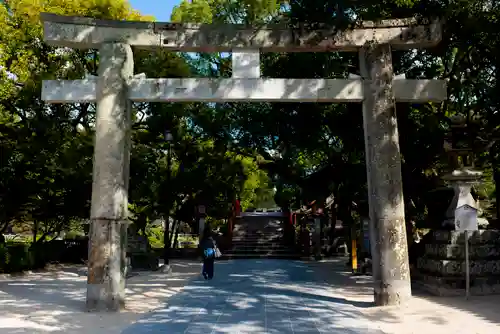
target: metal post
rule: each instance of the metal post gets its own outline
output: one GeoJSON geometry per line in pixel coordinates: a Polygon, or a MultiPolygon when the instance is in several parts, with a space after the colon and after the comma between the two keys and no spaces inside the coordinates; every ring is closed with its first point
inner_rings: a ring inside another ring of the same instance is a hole
{"type": "Polygon", "coordinates": [[[470,293],[470,275],[469,256],[469,244],[468,231],[466,230],[464,231],[465,245],[465,265],[466,285],[466,299],[469,299],[470,293]]]}
{"type": "MultiPolygon", "coordinates": [[[[167,192],[168,197],[166,198],[168,207],[165,215],[164,243],[164,252],[163,256],[164,262],[164,268],[167,272],[169,269],[169,261],[171,244],[170,243],[170,211],[169,213],[170,208],[169,203],[171,199],[170,195],[170,188],[169,188],[167,192]]],[[[165,133],[165,138],[164,138],[167,143],[167,172],[166,179],[167,187],[171,186],[171,143],[173,138],[171,132],[167,130],[165,133]]]]}
{"type": "Polygon", "coordinates": [[[198,238],[200,243],[205,232],[206,224],[206,207],[203,205],[199,205],[198,208],[199,219],[198,226],[198,238]]]}
{"type": "Polygon", "coordinates": [[[351,245],[352,245],[351,249],[352,267],[352,271],[353,273],[357,273],[358,272],[357,253],[357,241],[356,230],[355,226],[352,226],[351,229],[351,245]]]}

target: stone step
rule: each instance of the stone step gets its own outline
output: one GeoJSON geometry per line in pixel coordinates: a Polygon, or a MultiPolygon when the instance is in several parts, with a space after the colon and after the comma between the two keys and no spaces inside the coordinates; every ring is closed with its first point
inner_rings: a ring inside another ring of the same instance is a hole
{"type": "Polygon", "coordinates": [[[285,226],[284,224],[273,223],[265,222],[259,222],[261,223],[243,224],[236,224],[235,223],[234,228],[277,228],[285,226]]]}
{"type": "Polygon", "coordinates": [[[280,233],[284,232],[280,229],[268,229],[250,230],[237,230],[233,229],[233,234],[235,233],[239,233],[258,234],[267,234],[280,233]]]}
{"type": "Polygon", "coordinates": [[[281,243],[282,239],[280,238],[275,238],[273,239],[241,239],[233,240],[232,243],[235,244],[256,243],[270,243],[268,244],[275,243],[281,243]]]}
{"type": "Polygon", "coordinates": [[[227,253],[222,255],[221,259],[223,260],[238,259],[260,259],[264,258],[269,259],[299,259],[302,257],[299,255],[294,253],[288,252],[290,253],[275,253],[263,255],[264,254],[256,254],[252,253],[240,254],[227,253]]]}
{"type": "Polygon", "coordinates": [[[233,240],[232,244],[249,244],[247,243],[254,244],[281,244],[283,240],[279,239],[264,240],[262,239],[253,239],[247,240],[249,239],[244,239],[242,240],[233,240]]]}
{"type": "Polygon", "coordinates": [[[248,224],[246,225],[236,225],[232,228],[235,229],[254,229],[252,230],[261,229],[277,229],[282,228],[286,225],[280,224],[273,225],[265,224],[258,224],[252,225],[248,224]]]}
{"type": "Polygon", "coordinates": [[[259,232],[272,231],[276,231],[283,230],[284,228],[280,226],[261,226],[247,227],[249,226],[241,227],[237,226],[233,228],[233,231],[244,231],[259,232]]]}
{"type": "Polygon", "coordinates": [[[252,238],[263,238],[278,237],[284,235],[281,233],[275,233],[257,234],[252,234],[238,233],[234,234],[234,233],[232,234],[233,238],[247,238],[245,237],[252,238]]]}
{"type": "MultiPolygon", "coordinates": [[[[426,257],[438,259],[465,259],[465,246],[462,244],[425,244],[425,253],[426,257]]],[[[469,247],[469,259],[500,259],[500,247],[497,246],[499,245],[489,244],[480,245],[482,244],[469,247]]]]}
{"type": "Polygon", "coordinates": [[[231,246],[234,248],[238,248],[236,247],[243,248],[269,248],[282,247],[286,247],[288,246],[283,243],[278,242],[275,242],[271,243],[233,243],[231,246]]]}
{"type": "Polygon", "coordinates": [[[280,246],[285,245],[281,242],[233,242],[232,245],[232,247],[269,247],[280,246]]]}
{"type": "MultiPolygon", "coordinates": [[[[439,274],[442,276],[458,276],[465,275],[465,260],[445,260],[426,258],[419,258],[417,261],[417,268],[422,271],[439,274]]],[[[471,276],[493,275],[500,275],[500,260],[472,260],[469,262],[470,266],[469,272],[471,276]]]]}
{"type": "Polygon", "coordinates": [[[279,235],[284,234],[280,231],[267,231],[262,233],[258,233],[251,231],[233,231],[233,235],[248,235],[252,236],[271,235],[279,235]]]}
{"type": "MultiPolygon", "coordinates": [[[[465,277],[442,277],[421,273],[412,273],[412,285],[420,289],[439,296],[463,296],[465,293],[465,277]]],[[[483,295],[500,294],[500,276],[494,276],[492,277],[481,277],[471,278],[470,285],[470,295],[483,295]]]]}
{"type": "Polygon", "coordinates": [[[281,249],[265,249],[257,250],[251,249],[253,250],[237,249],[233,249],[229,252],[233,254],[260,254],[264,255],[269,254],[275,254],[290,253],[289,249],[285,248],[281,249]]]}
{"type": "Polygon", "coordinates": [[[284,233],[277,231],[262,233],[256,233],[243,231],[235,232],[233,231],[232,235],[235,236],[252,236],[257,237],[264,236],[283,235],[284,233]]]}
{"type": "Polygon", "coordinates": [[[270,219],[261,219],[243,218],[236,223],[233,229],[232,236],[232,249],[224,252],[222,259],[229,259],[234,258],[238,259],[253,258],[268,258],[291,259],[301,258],[282,243],[285,225],[283,221],[270,219]]]}
{"type": "Polygon", "coordinates": [[[252,226],[248,225],[246,226],[235,226],[234,225],[233,230],[275,230],[284,228],[284,225],[258,225],[252,226]]]}
{"type": "Polygon", "coordinates": [[[233,243],[235,241],[248,241],[246,240],[253,241],[262,241],[260,240],[266,241],[270,241],[282,238],[282,236],[277,236],[259,237],[258,236],[254,237],[245,236],[239,237],[233,237],[232,239],[233,243]]]}
{"type": "Polygon", "coordinates": [[[271,250],[278,249],[285,249],[289,248],[283,245],[235,245],[237,246],[232,246],[230,249],[246,250],[251,251],[256,250],[256,251],[264,249],[273,249],[271,250]]]}
{"type": "MultiPolygon", "coordinates": [[[[431,243],[440,244],[464,244],[465,240],[464,236],[464,232],[459,231],[455,231],[437,230],[430,233],[424,236],[423,241],[427,244],[431,243]]],[[[500,243],[500,230],[480,230],[469,232],[468,237],[469,242],[471,245],[478,244],[496,244],[500,243]]]]}
{"type": "Polygon", "coordinates": [[[259,244],[255,245],[233,245],[232,249],[257,249],[255,250],[264,249],[279,249],[288,248],[284,245],[280,244],[259,244]]]}
{"type": "Polygon", "coordinates": [[[282,235],[283,233],[279,231],[275,231],[262,233],[258,233],[245,231],[233,231],[233,236],[267,236],[278,235],[282,235]]]}

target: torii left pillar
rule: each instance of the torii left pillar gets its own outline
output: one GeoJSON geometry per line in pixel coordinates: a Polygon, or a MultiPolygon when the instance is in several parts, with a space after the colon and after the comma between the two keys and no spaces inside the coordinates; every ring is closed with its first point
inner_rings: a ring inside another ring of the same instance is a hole
{"type": "Polygon", "coordinates": [[[125,307],[126,248],[128,217],[128,194],[130,150],[131,103],[128,98],[128,80],[133,76],[133,54],[130,45],[119,43],[104,43],[100,48],[99,75],[97,81],[97,107],[91,211],[91,227],[89,245],[88,271],[86,304],[88,311],[98,311],[102,310],[117,311],[125,307]]]}

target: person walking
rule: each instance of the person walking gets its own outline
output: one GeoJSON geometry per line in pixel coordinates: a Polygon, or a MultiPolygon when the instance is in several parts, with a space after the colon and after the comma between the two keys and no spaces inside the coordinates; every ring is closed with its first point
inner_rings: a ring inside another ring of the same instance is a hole
{"type": "Polygon", "coordinates": [[[202,240],[200,242],[200,247],[203,252],[203,265],[202,274],[205,279],[212,280],[214,273],[214,266],[215,258],[218,257],[219,251],[216,244],[215,240],[212,238],[210,229],[207,227],[204,231],[202,236],[202,240]]]}

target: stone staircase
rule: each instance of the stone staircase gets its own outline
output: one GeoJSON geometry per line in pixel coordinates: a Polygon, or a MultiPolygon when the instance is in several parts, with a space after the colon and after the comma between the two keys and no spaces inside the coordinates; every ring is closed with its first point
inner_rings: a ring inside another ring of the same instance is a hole
{"type": "Polygon", "coordinates": [[[297,254],[285,244],[284,229],[286,222],[279,218],[261,217],[245,217],[239,219],[235,224],[233,231],[232,248],[224,253],[222,258],[230,259],[267,258],[294,259],[298,258],[297,254]]]}

